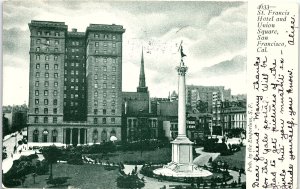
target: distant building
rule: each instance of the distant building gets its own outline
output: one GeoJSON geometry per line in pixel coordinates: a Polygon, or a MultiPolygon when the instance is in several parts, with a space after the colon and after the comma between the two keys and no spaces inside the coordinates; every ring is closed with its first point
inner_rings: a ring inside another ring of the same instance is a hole
{"type": "Polygon", "coordinates": [[[24,104],[25,105],[9,106],[4,106],[2,107],[3,117],[7,119],[5,119],[7,126],[7,130],[6,134],[20,130],[26,127],[27,125],[27,117],[28,107],[24,104]]]}
{"type": "Polygon", "coordinates": [[[206,102],[208,103],[207,107],[208,113],[212,113],[213,99],[213,93],[218,93],[220,96],[220,98],[222,101],[227,100],[231,101],[231,89],[225,89],[224,86],[201,86],[187,85],[187,107],[192,110],[197,108],[197,102],[199,101],[206,102]]]}

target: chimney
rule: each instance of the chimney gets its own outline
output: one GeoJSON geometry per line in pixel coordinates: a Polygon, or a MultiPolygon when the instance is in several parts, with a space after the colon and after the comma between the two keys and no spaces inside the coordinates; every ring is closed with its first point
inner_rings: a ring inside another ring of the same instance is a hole
{"type": "Polygon", "coordinates": [[[76,28],[72,28],[72,32],[77,32],[77,29],[76,28]]]}

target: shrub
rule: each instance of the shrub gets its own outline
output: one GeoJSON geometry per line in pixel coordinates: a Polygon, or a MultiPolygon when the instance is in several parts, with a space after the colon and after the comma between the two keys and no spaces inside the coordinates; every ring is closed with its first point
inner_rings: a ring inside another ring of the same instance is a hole
{"type": "Polygon", "coordinates": [[[66,183],[68,178],[66,177],[56,177],[58,178],[54,178],[47,181],[47,184],[50,184],[56,186],[62,185],[66,183]]]}
{"type": "Polygon", "coordinates": [[[145,186],[145,185],[142,179],[141,179],[136,175],[122,175],[124,176],[119,176],[117,179],[117,186],[120,188],[141,188],[145,186]]]}

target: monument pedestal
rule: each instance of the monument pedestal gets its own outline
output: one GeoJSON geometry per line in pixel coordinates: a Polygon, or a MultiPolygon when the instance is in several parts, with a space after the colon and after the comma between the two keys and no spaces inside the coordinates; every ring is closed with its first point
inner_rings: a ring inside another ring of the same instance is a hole
{"type": "Polygon", "coordinates": [[[193,162],[193,154],[192,147],[193,143],[185,136],[181,137],[180,136],[170,143],[172,143],[172,162],[174,162],[180,164],[192,164],[193,162]]]}

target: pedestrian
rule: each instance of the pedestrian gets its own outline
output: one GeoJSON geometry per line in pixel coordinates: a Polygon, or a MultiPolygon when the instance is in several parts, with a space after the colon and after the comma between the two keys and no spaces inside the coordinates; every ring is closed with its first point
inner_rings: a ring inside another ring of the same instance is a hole
{"type": "Polygon", "coordinates": [[[11,158],[13,158],[13,153],[11,153],[11,158]]]}

